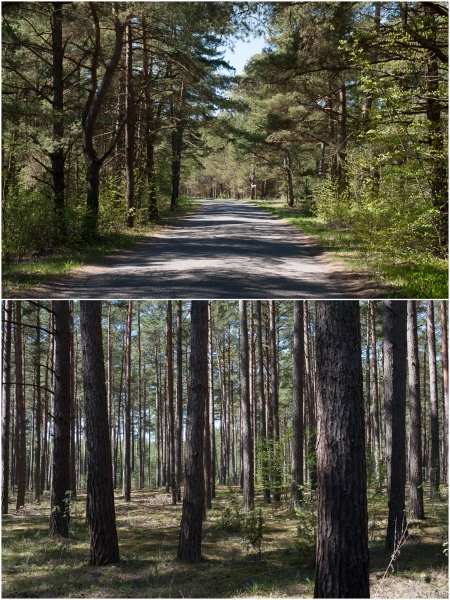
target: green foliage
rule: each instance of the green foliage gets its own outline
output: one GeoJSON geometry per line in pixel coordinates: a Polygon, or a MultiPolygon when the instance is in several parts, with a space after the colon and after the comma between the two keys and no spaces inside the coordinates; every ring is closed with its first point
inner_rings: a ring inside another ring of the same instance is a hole
{"type": "Polygon", "coordinates": [[[241,504],[235,500],[229,507],[229,505],[225,506],[222,512],[221,519],[218,528],[230,533],[240,532],[242,530],[244,523],[244,515],[241,509],[241,504]]]}
{"type": "Polygon", "coordinates": [[[257,512],[254,507],[253,509],[247,512],[243,520],[244,530],[244,537],[246,544],[248,550],[252,549],[258,553],[259,560],[261,557],[261,548],[263,539],[264,521],[263,513],[260,507],[257,512]]]}

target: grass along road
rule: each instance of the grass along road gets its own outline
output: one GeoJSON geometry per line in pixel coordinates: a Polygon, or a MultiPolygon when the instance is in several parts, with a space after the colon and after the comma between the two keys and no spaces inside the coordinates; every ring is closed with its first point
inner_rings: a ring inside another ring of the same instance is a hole
{"type": "Polygon", "coordinates": [[[383,296],[382,289],[373,287],[369,279],[349,270],[341,263],[332,260],[307,237],[290,224],[247,203],[228,200],[198,200],[199,206],[189,218],[183,220],[175,227],[162,231],[151,238],[144,238],[125,251],[76,270],[72,276],[57,279],[30,291],[33,298],[170,298],[188,299],[203,298],[231,299],[238,298],[365,298],[383,296]]]}
{"type": "Polygon", "coordinates": [[[311,236],[311,240],[337,260],[344,262],[349,270],[358,274],[365,273],[367,277],[376,282],[375,287],[385,290],[383,297],[396,298],[429,298],[444,299],[448,297],[448,261],[441,257],[400,248],[393,238],[390,249],[381,249],[376,247],[375,240],[371,242],[370,246],[362,241],[358,233],[344,227],[338,227],[327,223],[318,217],[313,216],[309,210],[299,207],[289,207],[280,200],[250,201],[255,205],[271,214],[285,219],[305,234],[311,236]]]}

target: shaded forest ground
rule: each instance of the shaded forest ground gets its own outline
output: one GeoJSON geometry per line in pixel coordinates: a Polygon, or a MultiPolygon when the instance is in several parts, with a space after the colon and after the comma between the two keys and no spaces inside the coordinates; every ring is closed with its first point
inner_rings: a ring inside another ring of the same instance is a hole
{"type": "MultiPolygon", "coordinates": [[[[2,563],[3,597],[129,597],[187,597],[312,597],[314,588],[314,535],[316,503],[309,495],[304,507],[296,514],[290,510],[285,496],[279,505],[262,506],[262,490],[257,490],[257,511],[261,506],[264,522],[261,555],[246,543],[246,530],[237,530],[236,525],[241,493],[239,488],[218,486],[216,498],[204,524],[202,550],[204,560],[199,564],[186,564],[175,561],[182,504],[171,506],[169,496],[163,489],[134,491],[129,505],[123,502],[120,491],[115,493],[121,564],[101,567],[89,567],[89,535],[84,519],[85,495],[79,494],[77,501],[72,504],[71,540],[52,539],[48,536],[49,496],[47,491],[40,505],[32,504],[30,495],[24,508],[3,518],[2,563]]],[[[427,519],[422,522],[411,522],[409,528],[410,536],[393,567],[384,578],[390,558],[383,549],[387,522],[387,498],[385,493],[369,492],[370,583],[372,597],[448,598],[448,562],[443,545],[448,535],[447,488],[440,502],[426,504],[427,519]]],[[[427,485],[425,497],[430,497],[427,485]]]]}
{"type": "Polygon", "coordinates": [[[390,248],[377,248],[376,244],[362,238],[358,232],[344,226],[329,224],[319,217],[315,217],[305,202],[301,206],[289,207],[282,200],[258,200],[251,203],[272,214],[284,218],[307,235],[313,236],[314,240],[323,250],[330,252],[332,256],[343,261],[356,272],[364,274],[378,283],[380,287],[386,290],[386,297],[395,298],[448,298],[448,261],[441,257],[421,253],[414,248],[405,253],[393,235],[390,248]]]}
{"type": "Polygon", "coordinates": [[[164,228],[175,224],[177,220],[195,207],[198,203],[193,199],[180,197],[176,210],[170,211],[170,199],[166,199],[160,203],[159,217],[156,223],[136,224],[134,229],[127,229],[125,223],[119,230],[100,236],[89,244],[83,243],[61,247],[38,256],[31,256],[17,263],[2,264],[2,297],[15,298],[32,295],[32,289],[45,283],[56,276],[68,274],[78,267],[95,262],[98,259],[127,248],[144,237],[151,237],[164,228]]]}

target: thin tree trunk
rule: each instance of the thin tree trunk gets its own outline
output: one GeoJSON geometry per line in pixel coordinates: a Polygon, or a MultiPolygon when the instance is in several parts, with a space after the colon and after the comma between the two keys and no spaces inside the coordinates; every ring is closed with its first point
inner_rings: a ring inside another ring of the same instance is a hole
{"type": "Polygon", "coordinates": [[[175,452],[175,416],[174,411],[173,384],[173,343],[172,338],[173,324],[172,301],[168,299],[166,313],[166,341],[167,347],[166,356],[167,360],[168,412],[168,421],[169,461],[170,483],[172,500],[172,504],[175,505],[177,501],[177,490],[175,468],[176,459],[175,452]]]}
{"type": "Polygon", "coordinates": [[[292,477],[291,488],[291,504],[294,508],[299,505],[303,498],[303,382],[304,360],[304,353],[303,308],[303,301],[297,299],[294,303],[293,377],[292,421],[292,452],[291,473],[292,477]]]}
{"type": "Polygon", "coordinates": [[[252,450],[251,427],[250,392],[249,391],[249,353],[248,340],[247,317],[247,304],[245,300],[239,300],[240,326],[240,347],[241,413],[241,420],[243,451],[243,510],[247,511],[253,509],[254,505],[254,459],[252,450]]]}
{"type": "Polygon", "coordinates": [[[126,55],[125,66],[126,81],[125,104],[126,115],[125,138],[125,192],[126,210],[127,226],[131,229],[134,225],[134,216],[135,212],[134,205],[135,201],[134,162],[134,143],[135,133],[134,110],[133,63],[133,48],[132,25],[129,20],[125,27],[125,35],[126,55]]]}
{"type": "Polygon", "coordinates": [[[445,476],[447,483],[448,481],[448,420],[449,416],[448,407],[449,387],[448,362],[447,317],[447,301],[441,299],[440,306],[442,338],[442,364],[443,386],[443,450],[444,464],[442,464],[442,471],[445,476]]]}
{"type": "Polygon", "coordinates": [[[124,433],[123,462],[123,480],[122,482],[123,494],[125,502],[130,502],[131,496],[131,482],[130,461],[131,457],[130,438],[130,433],[131,426],[130,422],[131,410],[131,340],[132,318],[132,300],[129,300],[127,309],[126,326],[125,369],[125,394],[124,417],[124,433]]]}
{"type": "Polygon", "coordinates": [[[376,340],[375,307],[375,301],[370,300],[369,305],[371,325],[372,360],[372,371],[373,405],[374,438],[375,446],[375,468],[377,476],[378,487],[381,488],[381,453],[380,422],[380,406],[378,386],[378,369],[376,340]]]}
{"type": "Polygon", "coordinates": [[[15,334],[15,363],[16,393],[16,438],[15,442],[16,454],[16,469],[15,482],[17,485],[17,491],[16,510],[25,505],[26,469],[26,440],[25,433],[26,421],[23,376],[23,357],[22,334],[22,302],[17,299],[16,304],[15,319],[16,323],[15,334]]]}
{"type": "Polygon", "coordinates": [[[177,304],[177,377],[176,400],[175,436],[175,469],[177,496],[177,501],[181,502],[182,468],[182,438],[183,402],[182,361],[182,301],[178,299],[177,304]]]}
{"type": "Polygon", "coordinates": [[[1,456],[2,462],[2,514],[7,514],[9,511],[9,470],[10,466],[9,462],[10,454],[10,420],[11,398],[11,348],[12,342],[11,327],[13,304],[11,300],[4,301],[3,320],[2,355],[2,367],[3,372],[2,387],[2,409],[1,413],[2,431],[2,452],[1,456]]]}
{"type": "Polygon", "coordinates": [[[40,325],[40,309],[38,303],[36,306],[36,334],[35,363],[35,410],[35,434],[34,438],[35,442],[33,452],[34,450],[34,474],[33,497],[33,501],[39,503],[40,501],[40,478],[41,442],[41,370],[40,366],[41,356],[41,344],[40,340],[41,336],[40,325]]]}
{"type": "Polygon", "coordinates": [[[409,300],[407,310],[407,335],[409,386],[410,429],[409,448],[409,468],[410,492],[409,515],[412,520],[425,518],[424,512],[423,495],[422,466],[421,416],[419,365],[417,329],[417,320],[416,301],[409,300]]]}
{"type": "Polygon", "coordinates": [[[434,305],[432,300],[427,300],[427,328],[429,355],[430,402],[430,419],[431,441],[431,457],[430,480],[430,500],[440,499],[439,487],[440,483],[439,446],[439,432],[438,399],[437,377],[436,358],[435,329],[434,320],[434,305]]]}

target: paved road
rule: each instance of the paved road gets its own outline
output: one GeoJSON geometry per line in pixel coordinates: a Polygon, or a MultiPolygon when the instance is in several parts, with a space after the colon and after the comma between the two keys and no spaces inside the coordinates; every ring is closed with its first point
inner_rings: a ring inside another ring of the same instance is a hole
{"type": "Polygon", "coordinates": [[[156,236],[139,242],[129,249],[92,265],[79,268],[72,274],[40,288],[33,296],[43,298],[94,298],[191,299],[206,298],[210,299],[328,298],[344,298],[371,297],[364,288],[368,284],[346,273],[342,267],[326,258],[297,230],[289,224],[249,204],[234,201],[202,200],[198,209],[188,218],[181,220],[178,225],[156,236]]]}

